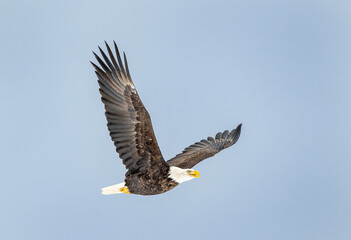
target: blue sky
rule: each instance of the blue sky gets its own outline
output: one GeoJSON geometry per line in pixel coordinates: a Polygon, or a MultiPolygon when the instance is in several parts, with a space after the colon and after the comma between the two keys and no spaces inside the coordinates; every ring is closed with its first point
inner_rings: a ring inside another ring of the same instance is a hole
{"type": "Polygon", "coordinates": [[[268,239],[272,240],[319,239],[351,239],[351,233],[351,126],[351,67],[351,1],[184,1],[18,1],[2,0],[0,4],[1,74],[0,101],[1,117],[0,134],[0,239],[7,239],[219,239],[268,239]],[[123,181],[125,170],[109,137],[95,74],[89,62],[104,40],[111,43],[114,39],[127,54],[132,76],[139,93],[152,118],[154,129],[164,157],[169,159],[192,143],[243,123],[242,135],[237,145],[194,167],[201,173],[201,178],[187,182],[165,194],[149,197],[126,195],[102,196],[99,188],[123,181]]]}

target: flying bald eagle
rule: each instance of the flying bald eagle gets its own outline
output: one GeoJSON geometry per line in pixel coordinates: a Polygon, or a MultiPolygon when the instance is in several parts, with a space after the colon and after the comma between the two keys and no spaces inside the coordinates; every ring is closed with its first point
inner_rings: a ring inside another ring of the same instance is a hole
{"type": "Polygon", "coordinates": [[[109,57],[109,59],[99,46],[100,52],[105,62],[93,52],[101,68],[91,62],[95,69],[100,89],[101,98],[106,110],[105,114],[108,122],[107,126],[112,140],[121,159],[127,170],[124,182],[122,183],[102,188],[102,194],[112,194],[121,193],[145,195],[154,195],[163,193],[172,189],[182,182],[187,181],[200,176],[199,172],[191,168],[203,160],[212,156],[236,143],[239,138],[241,130],[241,124],[230,132],[227,130],[216,134],[215,138],[209,137],[193,144],[186,148],[182,152],[166,162],[163,157],[159,148],[153,129],[150,117],[140,98],[132,81],[125,53],[123,53],[124,61],[124,65],[115,42],[114,41],[115,52],[117,59],[114,56],[108,44],[105,42],[109,57]]]}

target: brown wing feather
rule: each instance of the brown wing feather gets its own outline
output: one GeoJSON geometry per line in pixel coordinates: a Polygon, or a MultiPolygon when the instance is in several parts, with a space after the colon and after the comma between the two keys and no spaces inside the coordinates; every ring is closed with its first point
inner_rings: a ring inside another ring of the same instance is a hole
{"type": "Polygon", "coordinates": [[[240,137],[241,129],[242,124],[239,124],[238,127],[230,132],[227,130],[222,133],[220,132],[216,134],[215,139],[211,137],[208,137],[207,140],[204,139],[184,149],[183,152],[177,155],[173,158],[166,162],[171,166],[175,166],[181,168],[191,168],[197,164],[205,159],[210,157],[216,154],[222,150],[231,146],[235,144],[240,137]]]}
{"type": "Polygon", "coordinates": [[[158,167],[166,164],[163,158],[154,133],[150,117],[141,100],[137,92],[130,76],[127,60],[124,53],[124,61],[125,69],[122,62],[116,43],[114,43],[117,58],[117,62],[107,43],[105,41],[110,60],[100,48],[99,49],[105,62],[98,56],[94,54],[101,67],[101,68],[93,63],[100,87],[101,99],[104,104],[106,112],[105,113],[111,138],[115,145],[121,159],[128,170],[129,174],[148,171],[156,166],[158,167]]]}

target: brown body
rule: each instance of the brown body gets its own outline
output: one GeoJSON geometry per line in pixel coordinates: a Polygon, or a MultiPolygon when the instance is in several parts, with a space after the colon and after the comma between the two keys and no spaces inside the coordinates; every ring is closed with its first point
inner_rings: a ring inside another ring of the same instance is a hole
{"type": "Polygon", "coordinates": [[[125,180],[126,185],[132,194],[147,195],[154,195],[163,193],[168,191],[172,189],[179,184],[167,176],[169,176],[168,171],[169,173],[169,166],[163,166],[157,171],[151,171],[144,173],[136,173],[132,174],[126,173],[125,180]]]}

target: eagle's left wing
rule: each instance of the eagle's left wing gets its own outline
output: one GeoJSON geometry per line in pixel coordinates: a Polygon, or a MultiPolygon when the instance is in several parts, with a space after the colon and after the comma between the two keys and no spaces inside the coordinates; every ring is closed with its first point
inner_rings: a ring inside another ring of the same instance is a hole
{"type": "Polygon", "coordinates": [[[216,154],[222,150],[231,146],[235,144],[238,140],[240,136],[242,124],[239,124],[236,129],[233,129],[229,134],[229,131],[220,132],[216,134],[215,138],[209,137],[208,136],[207,140],[204,139],[184,149],[183,152],[177,155],[173,158],[166,162],[171,166],[175,166],[184,169],[191,168],[203,160],[212,156],[216,154]]]}
{"type": "Polygon", "coordinates": [[[108,129],[117,151],[124,164],[128,170],[128,174],[132,174],[140,172],[149,173],[154,169],[166,165],[158,145],[153,129],[150,116],[143,104],[136,90],[131,78],[125,54],[124,55],[124,65],[123,63],[116,44],[114,43],[117,60],[106,42],[109,57],[99,48],[102,56],[105,62],[98,56],[94,54],[101,67],[101,68],[93,63],[100,87],[101,99],[105,107],[105,113],[108,124],[108,129]]]}

